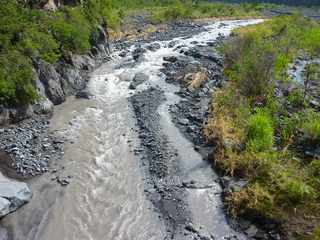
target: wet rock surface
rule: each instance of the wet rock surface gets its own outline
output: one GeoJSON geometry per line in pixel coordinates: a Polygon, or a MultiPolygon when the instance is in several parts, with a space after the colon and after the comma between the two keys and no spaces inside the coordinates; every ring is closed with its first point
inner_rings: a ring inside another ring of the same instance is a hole
{"type": "Polygon", "coordinates": [[[159,123],[159,115],[157,111],[158,106],[164,101],[164,94],[158,89],[153,88],[132,96],[130,100],[134,110],[139,128],[139,137],[141,140],[141,149],[136,149],[137,154],[143,152],[142,159],[142,164],[146,166],[150,174],[150,178],[148,179],[149,189],[146,189],[146,193],[154,204],[156,205],[163,215],[163,218],[170,222],[167,224],[168,230],[172,235],[176,235],[176,231],[183,231],[183,225],[187,223],[188,219],[187,209],[182,199],[184,198],[184,194],[183,190],[175,185],[177,173],[179,170],[175,161],[176,155],[173,148],[171,148],[166,139],[161,133],[159,123]]]}
{"type": "MultiPolygon", "coordinates": [[[[211,100],[212,92],[223,85],[222,71],[223,59],[220,55],[213,51],[210,47],[217,46],[224,37],[220,37],[214,42],[207,43],[207,46],[198,46],[185,50],[179,50],[186,56],[172,57],[167,57],[163,59],[169,63],[164,63],[164,67],[161,71],[166,75],[166,82],[179,85],[181,89],[177,93],[181,98],[180,102],[170,107],[173,121],[176,125],[187,138],[194,143],[196,151],[201,153],[205,160],[211,152],[214,146],[208,146],[203,137],[202,130],[209,113],[209,105],[211,100]],[[206,69],[208,73],[208,79],[196,89],[192,89],[188,88],[188,82],[184,79],[188,74],[196,72],[202,68],[206,69]]],[[[249,239],[281,239],[275,227],[271,227],[270,223],[251,218],[254,222],[258,224],[257,226],[246,220],[234,221],[236,220],[229,221],[233,228],[243,232],[249,239]]],[[[220,181],[223,191],[223,195],[240,190],[247,186],[248,182],[245,180],[232,178],[225,176],[221,176],[220,181]]],[[[192,188],[195,184],[184,183],[185,188],[192,188]]],[[[186,226],[192,232],[192,227],[186,226]]],[[[237,237],[231,237],[230,239],[237,239],[237,237]]]]}
{"type": "Polygon", "coordinates": [[[196,188],[198,189],[204,186],[199,186],[195,183],[182,183],[182,179],[178,161],[178,155],[175,149],[171,146],[166,137],[162,132],[159,122],[160,115],[157,111],[158,107],[165,99],[163,91],[156,88],[151,88],[142,92],[136,94],[130,98],[137,120],[139,137],[141,141],[141,148],[134,151],[141,156],[143,167],[147,169],[150,175],[147,180],[147,186],[145,191],[148,197],[161,214],[166,224],[166,228],[172,239],[204,239],[211,240],[215,239],[200,228],[193,225],[188,206],[186,202],[186,188],[196,188]]]}
{"type": "Polygon", "coordinates": [[[142,73],[137,73],[134,77],[129,86],[129,89],[134,90],[132,89],[136,89],[137,86],[147,81],[149,78],[146,74],[142,73]]]}

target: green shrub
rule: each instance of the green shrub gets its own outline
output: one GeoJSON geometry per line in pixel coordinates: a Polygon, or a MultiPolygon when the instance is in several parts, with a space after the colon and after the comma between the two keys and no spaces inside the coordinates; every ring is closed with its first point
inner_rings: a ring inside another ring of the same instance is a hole
{"type": "Polygon", "coordinates": [[[51,35],[47,33],[40,32],[35,28],[29,28],[25,31],[23,39],[20,44],[22,49],[21,50],[26,56],[31,57],[38,57],[48,62],[52,63],[56,62],[59,58],[61,54],[59,51],[59,45],[51,35]]]}
{"type": "Polygon", "coordinates": [[[18,103],[22,103],[25,104],[33,101],[37,99],[37,95],[35,90],[33,86],[33,74],[31,65],[30,60],[25,57],[16,51],[12,51],[11,53],[5,54],[0,55],[0,103],[7,105],[14,105],[18,103]]]}
{"type": "Polygon", "coordinates": [[[274,198],[267,188],[257,183],[249,186],[241,191],[232,193],[231,195],[226,198],[226,203],[227,201],[229,211],[234,217],[252,213],[256,215],[272,217],[276,215],[280,216],[279,212],[277,212],[275,208],[274,198]]]}
{"type": "Polygon", "coordinates": [[[315,198],[316,194],[314,189],[309,185],[301,179],[297,178],[290,177],[280,180],[282,181],[279,186],[280,186],[280,191],[283,195],[281,199],[281,201],[286,202],[291,205],[292,204],[298,204],[315,198]]]}
{"type": "Polygon", "coordinates": [[[300,119],[298,115],[296,114],[290,117],[285,117],[280,120],[280,135],[283,146],[290,144],[297,131],[297,127],[298,127],[300,123],[300,119]]]}
{"type": "Polygon", "coordinates": [[[310,109],[303,112],[302,124],[301,129],[304,134],[304,137],[313,144],[320,144],[320,113],[310,109]]]}
{"type": "MultiPolygon", "coordinates": [[[[310,166],[311,174],[316,177],[320,177],[320,160],[315,160],[311,162],[310,166]]],[[[317,180],[320,181],[320,178],[317,180]]]]}
{"type": "Polygon", "coordinates": [[[55,19],[51,25],[51,29],[54,36],[64,50],[66,50],[79,53],[83,53],[87,52],[90,48],[90,36],[91,32],[90,27],[83,14],[80,9],[66,9],[66,13],[58,13],[55,19]]]}
{"type": "Polygon", "coordinates": [[[299,109],[306,107],[306,105],[304,97],[304,92],[300,89],[296,89],[298,90],[295,90],[291,93],[288,95],[287,100],[290,106],[292,106],[294,108],[301,108],[299,109]]]}
{"type": "Polygon", "coordinates": [[[183,3],[180,1],[175,1],[174,3],[167,7],[157,10],[157,9],[154,11],[152,19],[156,22],[163,22],[181,19],[190,18],[192,17],[192,9],[193,7],[191,3],[183,3]]]}
{"type": "Polygon", "coordinates": [[[247,137],[247,149],[254,152],[258,152],[268,150],[272,148],[274,142],[274,138],[273,135],[274,131],[270,118],[267,114],[260,110],[257,113],[251,116],[248,122],[247,137]]]}

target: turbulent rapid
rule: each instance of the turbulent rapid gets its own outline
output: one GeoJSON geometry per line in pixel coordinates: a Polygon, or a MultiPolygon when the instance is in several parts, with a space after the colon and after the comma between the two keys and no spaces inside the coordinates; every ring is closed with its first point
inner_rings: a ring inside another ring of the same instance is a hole
{"type": "MultiPolygon", "coordinates": [[[[170,111],[171,107],[181,101],[181,97],[176,94],[180,86],[165,82],[166,76],[161,70],[164,62],[163,58],[182,55],[181,49],[189,49],[196,45],[205,45],[216,40],[220,35],[227,36],[236,27],[257,23],[262,20],[243,20],[218,22],[205,26],[203,31],[192,36],[175,38],[165,41],[132,44],[125,56],[119,51],[115,51],[112,60],[104,64],[91,74],[88,90],[94,97],[90,100],[81,100],[71,99],[57,109],[52,120],[52,129],[70,141],[66,144],[63,165],[66,175],[72,175],[71,184],[62,190],[46,190],[45,184],[38,180],[33,183],[32,187],[37,189],[33,201],[20,211],[24,218],[31,219],[29,231],[25,228],[15,231],[14,239],[21,240],[113,240],[204,239],[247,239],[244,235],[236,232],[229,226],[221,199],[221,188],[217,180],[217,176],[210,166],[194,148],[192,142],[186,138],[173,121],[170,111]],[[134,79],[139,73],[146,77],[143,81],[135,87],[131,87],[134,79]],[[133,55],[138,48],[146,49],[142,57],[137,62],[133,55]],[[41,200],[48,204],[46,211],[40,213],[36,210],[41,200]],[[159,45],[158,49],[147,50],[149,45],[155,43],[159,45]],[[35,214],[41,215],[38,222],[30,215],[35,214]],[[149,150],[154,148],[159,157],[155,157],[149,150]],[[170,46],[170,42],[175,42],[175,47],[170,46]],[[196,187],[189,183],[197,182],[196,187]],[[145,104],[143,99],[149,99],[145,104]],[[138,106],[133,109],[132,104],[138,106]],[[162,166],[157,166],[158,161],[162,166]]],[[[21,223],[14,213],[7,221],[21,223]]]]}

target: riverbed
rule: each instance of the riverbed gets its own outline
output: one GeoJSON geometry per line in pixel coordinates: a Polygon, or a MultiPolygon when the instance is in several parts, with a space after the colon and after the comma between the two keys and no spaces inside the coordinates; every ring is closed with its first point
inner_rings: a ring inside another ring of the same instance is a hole
{"type": "Polygon", "coordinates": [[[167,82],[166,75],[161,71],[166,57],[177,57],[196,46],[206,46],[222,36],[228,36],[234,28],[260,22],[262,20],[243,20],[210,23],[200,27],[193,35],[179,33],[175,38],[158,41],[132,43],[126,51],[117,50],[113,53],[112,60],[102,65],[91,74],[88,89],[92,96],[91,100],[70,98],[63,104],[56,108],[50,127],[57,135],[66,139],[63,159],[54,166],[58,169],[30,181],[34,196],[32,202],[5,218],[4,225],[9,228],[13,240],[116,240],[201,239],[235,239],[242,240],[249,239],[246,235],[233,229],[230,225],[221,199],[221,188],[216,174],[209,163],[203,160],[203,155],[196,150],[192,141],[188,139],[178,126],[174,123],[170,108],[182,100],[178,93],[181,86],[167,82]],[[70,183],[65,187],[55,184],[55,177],[66,177],[70,183]],[[133,81],[139,82],[132,86],[133,81]]]}

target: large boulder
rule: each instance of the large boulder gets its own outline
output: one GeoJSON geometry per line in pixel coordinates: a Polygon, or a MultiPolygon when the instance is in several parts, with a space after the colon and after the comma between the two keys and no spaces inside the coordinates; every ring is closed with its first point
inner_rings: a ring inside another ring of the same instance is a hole
{"type": "Polygon", "coordinates": [[[0,126],[5,125],[9,123],[9,110],[6,108],[0,105],[0,126]]]}
{"type": "Polygon", "coordinates": [[[4,198],[0,197],[0,217],[4,216],[10,213],[10,205],[11,205],[10,201],[4,198]]]}
{"type": "Polygon", "coordinates": [[[35,64],[35,68],[38,75],[39,79],[44,86],[46,95],[52,103],[56,105],[60,104],[65,101],[65,94],[62,88],[61,77],[60,75],[56,70],[53,65],[52,65],[40,60],[35,64]]]}
{"type": "Polygon", "coordinates": [[[132,56],[135,61],[138,62],[142,60],[143,58],[143,56],[146,51],[147,50],[141,47],[139,47],[137,48],[132,52],[132,56]]]}
{"type": "Polygon", "coordinates": [[[137,73],[130,84],[129,89],[136,89],[137,86],[145,82],[149,79],[149,76],[143,73],[137,73]]]}
{"type": "Polygon", "coordinates": [[[2,210],[2,215],[0,213],[0,217],[5,215],[16,210],[20,207],[26,203],[28,203],[32,197],[32,194],[26,183],[13,181],[3,178],[0,182],[0,198],[2,210]],[[8,200],[10,203],[9,207],[9,211],[7,211],[6,206],[8,200]]]}
{"type": "Polygon", "coordinates": [[[39,114],[52,114],[54,110],[54,106],[52,102],[48,99],[46,98],[44,98],[42,99],[32,106],[34,113],[39,114]]]}
{"type": "Polygon", "coordinates": [[[109,37],[108,33],[105,29],[107,28],[100,25],[92,35],[91,37],[92,51],[91,51],[94,56],[100,58],[105,58],[109,57],[110,52],[111,54],[109,43],[109,37]]]}

